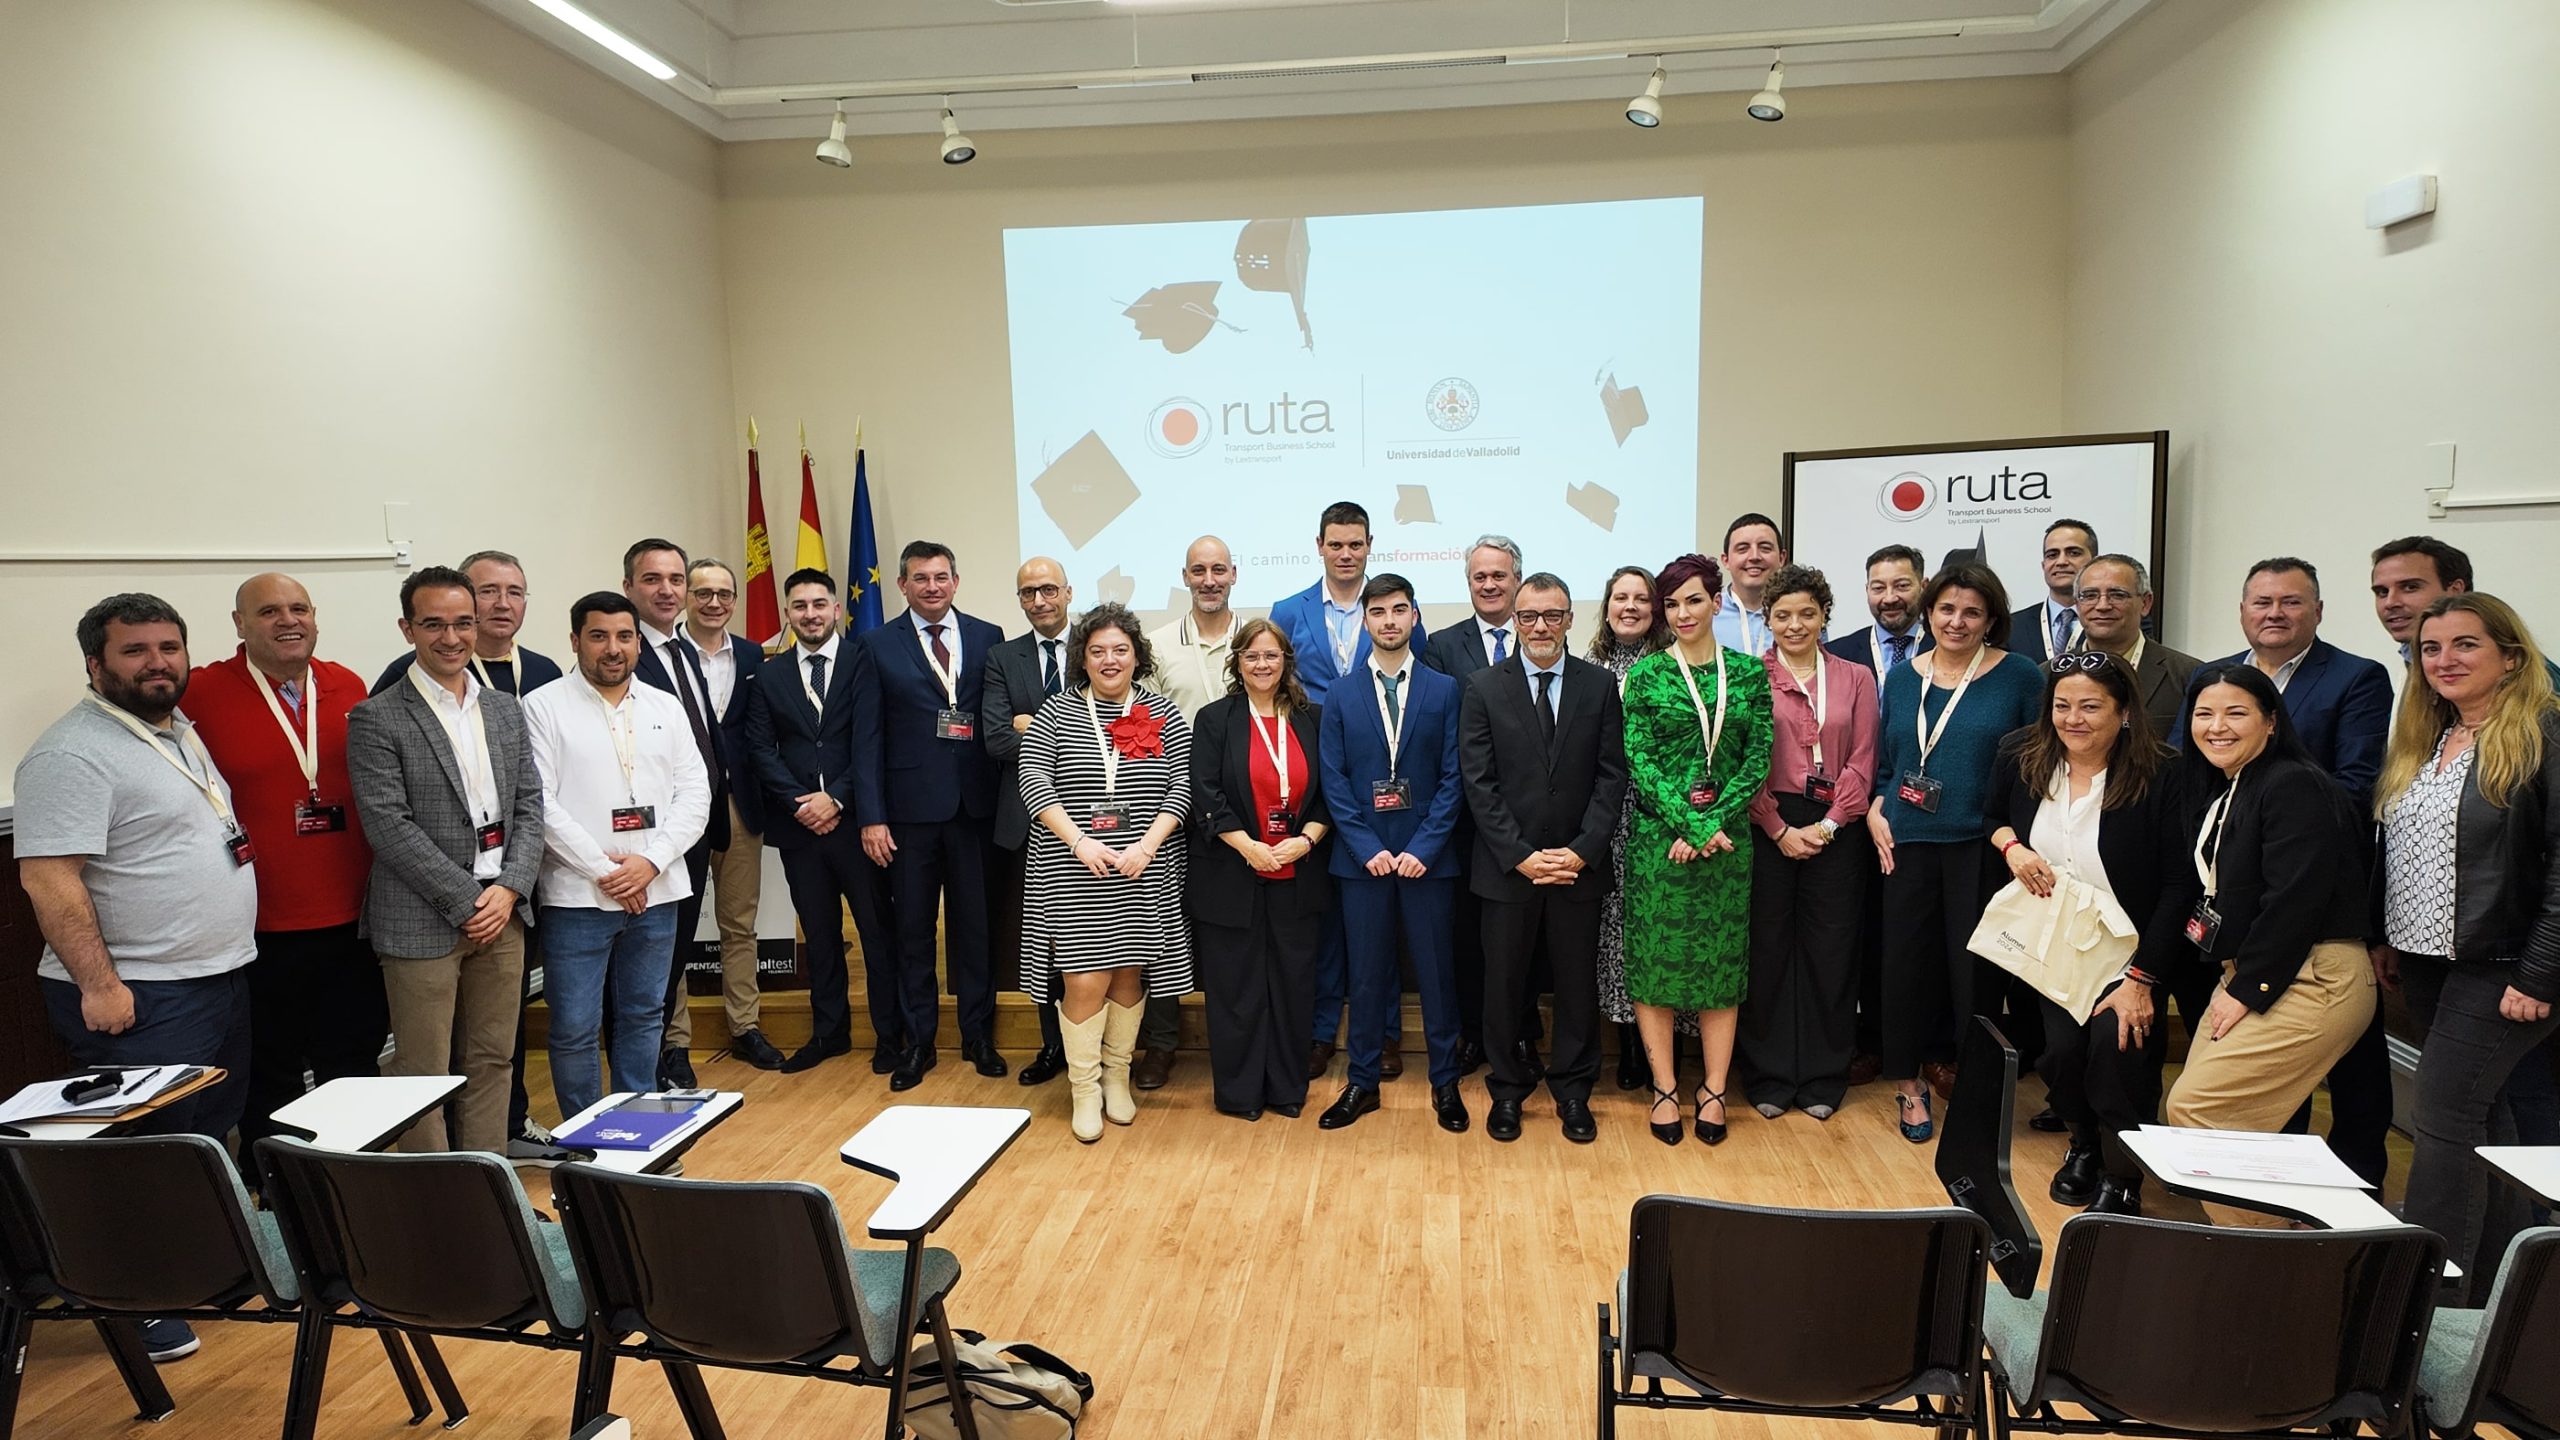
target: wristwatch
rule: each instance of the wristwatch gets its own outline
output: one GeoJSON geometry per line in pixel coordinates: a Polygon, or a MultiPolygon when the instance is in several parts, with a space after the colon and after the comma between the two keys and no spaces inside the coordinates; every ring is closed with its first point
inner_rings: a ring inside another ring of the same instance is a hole
{"type": "Polygon", "coordinates": [[[1826,843],[1834,839],[1839,827],[1831,818],[1826,817],[1816,823],[1815,828],[1826,843]]]}

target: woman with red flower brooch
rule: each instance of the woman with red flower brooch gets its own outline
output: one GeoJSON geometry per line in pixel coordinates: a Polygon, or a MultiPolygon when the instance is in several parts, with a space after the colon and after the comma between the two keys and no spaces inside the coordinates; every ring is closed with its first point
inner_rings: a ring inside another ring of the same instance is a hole
{"type": "Polygon", "coordinates": [[[1070,631],[1066,689],[1046,701],[1023,736],[1018,773],[1025,806],[1049,838],[1032,835],[1025,859],[1024,948],[1051,961],[1024,976],[1036,1000],[1058,1000],[1070,1085],[1073,1133],[1086,1144],[1099,1140],[1104,1122],[1129,1125],[1137,1114],[1128,1073],[1147,997],[1183,995],[1193,989],[1191,948],[1184,908],[1185,849],[1165,846],[1190,813],[1189,732],[1178,703],[1137,683],[1155,674],[1152,653],[1136,615],[1116,603],[1094,606],[1070,631]]]}

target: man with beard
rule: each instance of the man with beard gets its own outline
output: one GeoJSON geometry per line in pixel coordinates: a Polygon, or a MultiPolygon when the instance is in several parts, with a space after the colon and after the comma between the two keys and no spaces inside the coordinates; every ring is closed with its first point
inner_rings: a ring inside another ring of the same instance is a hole
{"type": "MultiPolygon", "coordinates": [[[[254,846],[237,821],[229,788],[190,721],[175,715],[190,678],[185,623],[168,603],[146,593],[112,595],[89,609],[76,626],[91,690],[40,737],[15,770],[15,850],[45,946],[37,971],[48,1018],[78,1065],[97,1067],[185,1063],[223,1067],[230,1077],[144,1119],[137,1132],[224,1135],[242,1114],[249,1065],[250,1009],[246,969],[256,957],[254,846]]],[[[145,1347],[156,1362],[181,1358],[199,1345],[183,1321],[157,1320],[143,1325],[145,1347]]]]}
{"type": "MultiPolygon", "coordinates": [[[[1867,557],[1865,590],[1872,625],[1827,644],[1832,654],[1869,667],[1876,674],[1878,694],[1894,667],[1933,647],[1918,601],[1927,580],[1925,556],[1912,546],[1888,545],[1867,557]]],[[[1853,1086],[1868,1083],[1881,1073],[1881,980],[1882,886],[1871,884],[1866,887],[1859,941],[1859,994],[1855,1050],[1848,1077],[1853,1086]]],[[[1864,826],[1852,826],[1840,832],[1834,843],[1868,845],[1864,826]]]]}
{"type": "Polygon", "coordinates": [[[631,599],[601,590],[578,600],[571,615],[576,674],[526,700],[525,727],[544,792],[542,889],[552,1082],[563,1116],[578,1114],[603,1098],[598,1055],[600,1038],[615,1091],[645,1091],[656,1087],[667,978],[678,940],[677,917],[692,883],[681,863],[697,842],[710,811],[713,785],[680,703],[665,691],[632,682],[642,643],[631,599]]]}
{"type": "Polygon", "coordinates": [[[1727,528],[1721,562],[1728,583],[1713,627],[1719,642],[1729,649],[1754,657],[1764,656],[1773,642],[1765,615],[1764,586],[1768,578],[1789,562],[1788,550],[1776,522],[1765,515],[1751,511],[1735,518],[1727,528]]]}

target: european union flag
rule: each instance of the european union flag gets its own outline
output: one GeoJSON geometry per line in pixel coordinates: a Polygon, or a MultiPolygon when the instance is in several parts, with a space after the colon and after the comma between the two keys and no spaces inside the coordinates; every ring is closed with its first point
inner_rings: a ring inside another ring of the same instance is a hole
{"type": "Polygon", "coordinates": [[[878,546],[863,452],[858,442],[851,516],[851,538],[848,556],[846,616],[849,633],[859,635],[884,623],[884,616],[878,546]]]}

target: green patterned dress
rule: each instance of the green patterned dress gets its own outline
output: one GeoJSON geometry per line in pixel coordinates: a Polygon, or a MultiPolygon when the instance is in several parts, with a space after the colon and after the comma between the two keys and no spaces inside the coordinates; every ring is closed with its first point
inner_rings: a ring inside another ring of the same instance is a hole
{"type": "MultiPolygon", "coordinates": [[[[1624,949],[1627,994],[1636,1003],[1687,1011],[1732,1007],[1744,999],[1749,963],[1748,923],[1752,858],[1746,811],[1767,776],[1773,733],[1771,687],[1761,660],[1727,649],[1723,654],[1729,697],[1713,766],[1703,766],[1703,727],[1673,653],[1647,655],[1629,671],[1623,696],[1627,759],[1634,810],[1626,849],[1624,949]],[[1668,852],[1676,837],[1700,848],[1719,829],[1735,843],[1731,852],[1675,865],[1668,852]],[[1712,804],[1697,808],[1689,800],[1703,768],[1716,793],[1712,804]]],[[[1700,697],[1713,714],[1715,671],[1712,665],[1693,670],[1700,697]]]]}

